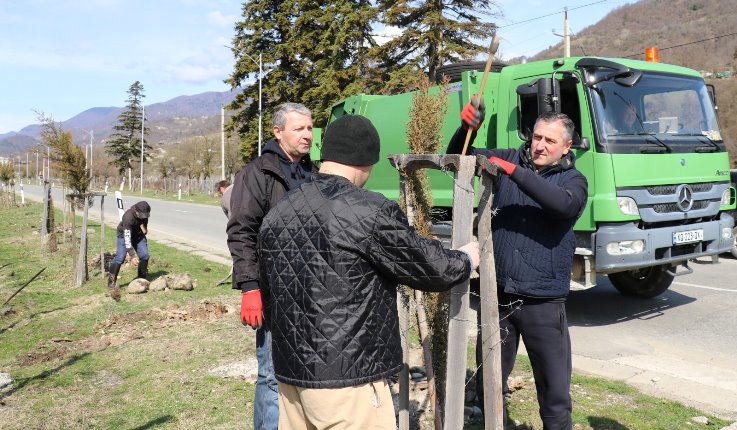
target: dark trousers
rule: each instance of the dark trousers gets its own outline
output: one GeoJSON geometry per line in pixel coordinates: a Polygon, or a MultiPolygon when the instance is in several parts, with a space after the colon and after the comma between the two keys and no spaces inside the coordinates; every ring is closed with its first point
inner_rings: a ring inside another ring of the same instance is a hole
{"type": "MultiPolygon", "coordinates": [[[[501,338],[502,342],[501,361],[503,384],[503,393],[505,400],[505,423],[506,421],[506,402],[509,392],[507,380],[513,369],[521,337],[525,345],[531,364],[536,386],[539,411],[544,430],[570,430],[572,426],[571,416],[572,406],[570,395],[570,384],[572,371],[571,356],[571,347],[565,308],[565,303],[538,301],[502,300],[499,307],[501,338]]],[[[483,391],[481,368],[477,375],[477,393],[483,402],[483,391]]],[[[477,363],[481,365],[480,348],[477,348],[477,363]]]]}
{"type": "MultiPolygon", "coordinates": [[[[150,256],[147,244],[147,240],[145,236],[136,240],[132,240],[132,246],[140,260],[148,260],[150,256]]],[[[116,247],[116,255],[112,262],[116,264],[122,265],[125,260],[127,253],[124,237],[118,237],[116,247]]]]}

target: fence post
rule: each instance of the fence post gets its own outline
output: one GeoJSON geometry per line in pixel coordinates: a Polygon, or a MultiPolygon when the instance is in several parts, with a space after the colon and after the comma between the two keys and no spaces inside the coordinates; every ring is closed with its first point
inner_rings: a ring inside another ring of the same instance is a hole
{"type": "MultiPolygon", "coordinates": [[[[470,300],[469,280],[452,288],[450,296],[448,337],[448,349],[446,374],[444,428],[448,430],[463,429],[464,413],[465,385],[468,337],[468,330],[467,326],[470,300]]],[[[454,250],[471,241],[473,224],[474,184],[475,175],[476,157],[468,156],[460,156],[458,168],[455,174],[453,201],[453,222],[451,246],[454,250]]]]}
{"type": "Polygon", "coordinates": [[[83,285],[88,279],[87,262],[87,237],[89,198],[88,194],[82,195],[84,208],[83,213],[82,229],[80,239],[79,255],[77,260],[76,281],[76,285],[79,286],[83,285]]]}
{"type": "Polygon", "coordinates": [[[105,229],[104,206],[104,202],[105,194],[103,194],[99,197],[101,197],[100,211],[101,225],[100,230],[101,228],[100,250],[101,272],[104,277],[105,271],[105,256],[104,249],[105,229]]]}
{"type": "MultiPolygon", "coordinates": [[[[484,391],[484,402],[483,407],[485,419],[485,430],[504,429],[503,414],[502,379],[501,366],[501,341],[499,325],[499,312],[491,226],[492,218],[493,189],[492,176],[485,167],[481,176],[480,197],[478,207],[478,237],[480,245],[480,258],[479,273],[484,274],[480,280],[479,305],[481,342],[475,346],[481,349],[482,363],[482,380],[484,391]]],[[[482,157],[479,161],[482,165],[487,164],[488,160],[482,157]]]]}
{"type": "Polygon", "coordinates": [[[48,239],[49,231],[49,202],[51,190],[47,181],[42,182],[44,186],[43,197],[43,216],[41,227],[41,234],[42,244],[46,244],[48,239]]]}
{"type": "Polygon", "coordinates": [[[179,182],[178,195],[178,200],[181,200],[181,196],[182,192],[181,187],[182,186],[181,182],[179,182]]]}

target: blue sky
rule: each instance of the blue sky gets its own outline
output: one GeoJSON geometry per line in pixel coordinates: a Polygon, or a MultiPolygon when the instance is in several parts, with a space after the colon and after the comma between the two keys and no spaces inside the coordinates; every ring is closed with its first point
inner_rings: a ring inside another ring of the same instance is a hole
{"type": "MultiPolygon", "coordinates": [[[[91,107],[124,106],[129,86],[137,80],[143,84],[146,104],[162,102],[181,95],[190,95],[210,91],[225,91],[230,88],[223,81],[231,71],[234,61],[228,46],[233,36],[233,24],[241,18],[241,1],[231,0],[0,0],[0,71],[2,94],[0,98],[0,134],[17,130],[36,121],[35,109],[62,122],[91,107]]],[[[571,31],[576,32],[598,21],[613,9],[628,2],[624,0],[496,0],[505,15],[498,22],[502,39],[500,51],[504,58],[533,54],[560,40],[551,31],[563,32],[563,7],[568,6],[571,31]],[[515,23],[549,14],[555,15],[525,23],[515,23]]]]}

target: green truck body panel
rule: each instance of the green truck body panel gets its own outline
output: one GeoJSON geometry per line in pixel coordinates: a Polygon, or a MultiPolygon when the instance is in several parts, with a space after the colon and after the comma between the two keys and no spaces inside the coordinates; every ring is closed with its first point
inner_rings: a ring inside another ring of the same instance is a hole
{"type": "MultiPolygon", "coordinates": [[[[489,75],[484,92],[486,118],[475,138],[474,147],[517,148],[526,142],[525,130],[531,130],[543,84],[548,81],[558,86],[559,109],[572,117],[583,142],[570,149],[577,155],[577,168],[588,178],[589,198],[585,211],[575,226],[581,249],[592,256],[596,269],[605,273],[656,265],[673,264],[700,256],[716,254],[730,249],[734,239],[721,237],[726,228],[732,229],[733,219],[725,213],[735,207],[734,192],[729,183],[729,160],[721,138],[714,108],[700,74],[696,71],[678,66],[624,59],[602,59],[578,57],[507,66],[489,75]],[[631,236],[640,234],[647,247],[656,243],[662,248],[648,249],[636,259],[602,254],[607,245],[603,240],[616,240],[619,228],[631,236]],[[625,133],[613,127],[627,107],[638,110],[638,133],[625,133]],[[703,246],[686,251],[675,234],[693,228],[704,232],[703,246]],[[686,193],[696,201],[691,209],[672,212],[676,192],[686,193]],[[638,204],[639,214],[625,214],[619,207],[619,198],[632,198],[638,204]],[[673,248],[663,252],[664,243],[671,240],[673,248]]],[[[405,136],[414,92],[389,96],[356,94],[334,106],[329,122],[347,113],[365,115],[377,127],[381,140],[381,160],[375,167],[366,187],[395,200],[399,197],[399,175],[386,158],[389,154],[410,153],[405,136]]],[[[445,152],[447,143],[460,124],[460,111],[474,93],[478,92],[483,73],[479,70],[461,73],[460,80],[449,84],[447,108],[442,128],[443,141],[439,152],[445,152]]],[[[452,207],[452,172],[428,171],[436,207],[452,207]]]]}

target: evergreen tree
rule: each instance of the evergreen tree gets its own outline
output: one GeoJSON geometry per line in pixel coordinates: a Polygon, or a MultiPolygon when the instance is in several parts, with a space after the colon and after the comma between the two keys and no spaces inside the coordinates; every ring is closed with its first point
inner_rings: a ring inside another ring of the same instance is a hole
{"type": "Polygon", "coordinates": [[[237,132],[241,139],[243,157],[247,162],[256,155],[258,123],[258,54],[262,55],[265,72],[262,81],[263,143],[271,137],[271,113],[278,104],[289,101],[303,104],[312,110],[315,126],[322,126],[325,122],[331,105],[350,93],[363,88],[361,66],[368,61],[359,55],[371,41],[370,28],[377,15],[369,0],[291,0],[285,1],[264,0],[244,2],[242,20],[236,24],[231,48],[236,60],[233,73],[226,81],[235,89],[249,79],[257,79],[237,96],[228,108],[235,111],[228,128],[237,132]]]}
{"type": "Polygon", "coordinates": [[[498,6],[494,1],[478,0],[379,0],[379,6],[383,13],[383,21],[385,25],[398,27],[402,30],[401,34],[387,43],[376,48],[372,55],[377,59],[373,82],[382,84],[382,90],[389,93],[402,92],[413,81],[415,74],[418,70],[426,71],[434,83],[436,69],[443,64],[472,59],[477,55],[486,52],[488,46],[483,44],[494,33],[495,23],[483,22],[480,18],[497,16],[494,11],[498,6]]]}
{"type": "MultiPolygon", "coordinates": [[[[113,127],[114,132],[108,139],[106,145],[106,152],[112,159],[111,164],[117,166],[120,174],[127,172],[129,188],[131,184],[133,162],[140,162],[141,152],[141,131],[143,116],[143,85],[137,80],[130,87],[127,92],[128,96],[126,109],[118,117],[118,124],[113,127]]],[[[152,148],[145,140],[145,136],[149,132],[144,123],[143,137],[144,153],[144,162],[149,158],[149,154],[152,148]]]]}

